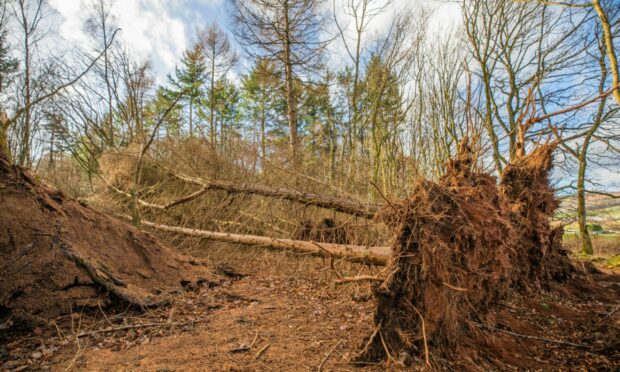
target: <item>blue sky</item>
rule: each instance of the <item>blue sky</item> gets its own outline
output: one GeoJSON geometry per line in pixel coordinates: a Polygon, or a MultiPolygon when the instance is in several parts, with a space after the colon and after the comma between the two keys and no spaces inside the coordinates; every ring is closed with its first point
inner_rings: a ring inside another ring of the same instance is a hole
{"type": "MultiPolygon", "coordinates": [[[[223,29],[228,29],[228,19],[225,8],[225,0],[111,0],[112,10],[118,24],[122,29],[119,37],[138,58],[150,60],[159,83],[164,82],[167,74],[173,70],[183,51],[190,45],[192,36],[196,28],[207,26],[216,21],[223,29]]],[[[53,16],[58,27],[59,36],[72,44],[83,45],[89,40],[83,30],[84,23],[88,16],[87,6],[90,0],[48,0],[55,12],[53,16]]],[[[437,7],[434,18],[437,23],[458,21],[458,5],[430,0],[425,0],[417,3],[437,7]]],[[[369,35],[384,30],[398,10],[411,3],[407,0],[395,0],[385,13],[375,19],[369,31],[369,35]]],[[[331,50],[344,52],[344,48],[334,45],[331,50]]],[[[332,0],[324,2],[332,10],[332,0]]],[[[337,8],[344,0],[336,0],[337,8]]],[[[339,59],[337,53],[332,58],[339,59]]]]}
{"type": "MultiPolygon", "coordinates": [[[[113,13],[119,26],[122,30],[119,35],[120,39],[137,58],[150,60],[159,81],[163,81],[167,73],[173,70],[182,53],[190,43],[193,32],[197,27],[204,27],[216,21],[226,26],[226,17],[223,0],[111,0],[113,13]]],[[[88,40],[83,28],[84,23],[88,16],[87,6],[90,0],[49,0],[50,5],[57,13],[52,15],[57,20],[59,36],[71,44],[82,45],[88,40]]]]}

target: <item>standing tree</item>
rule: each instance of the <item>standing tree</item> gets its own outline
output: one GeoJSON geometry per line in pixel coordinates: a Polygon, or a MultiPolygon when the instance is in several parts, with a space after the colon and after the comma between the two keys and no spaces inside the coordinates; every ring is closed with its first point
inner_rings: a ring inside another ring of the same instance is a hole
{"type": "Polygon", "coordinates": [[[364,53],[364,37],[373,19],[385,11],[392,2],[391,0],[347,0],[342,9],[337,9],[335,0],[333,3],[334,13],[334,20],[346,51],[353,65],[352,72],[350,103],[350,116],[349,120],[350,134],[349,143],[351,175],[355,173],[356,151],[356,147],[360,122],[360,82],[363,64],[362,58],[364,53]],[[339,22],[339,14],[343,14],[352,20],[354,28],[352,35],[349,35],[350,31],[339,22]]]}
{"type": "Polygon", "coordinates": [[[320,61],[325,42],[320,40],[323,23],[323,17],[321,13],[322,0],[276,0],[272,1],[256,0],[229,0],[230,10],[235,27],[234,32],[238,41],[249,55],[278,62],[284,68],[290,153],[292,165],[296,168],[301,165],[301,153],[299,149],[298,126],[298,109],[299,93],[295,88],[295,82],[302,74],[315,69],[320,61]]]}
{"type": "Polygon", "coordinates": [[[248,118],[252,121],[257,123],[257,128],[259,132],[260,152],[263,159],[266,159],[267,138],[268,124],[276,118],[277,114],[276,110],[280,83],[280,78],[275,64],[269,60],[259,59],[248,75],[244,77],[242,81],[243,87],[243,105],[248,118]]]}
{"type": "Polygon", "coordinates": [[[21,120],[19,131],[20,136],[18,148],[17,161],[20,166],[30,166],[31,156],[31,144],[32,140],[31,135],[33,128],[33,107],[32,103],[36,95],[36,81],[34,69],[34,57],[36,46],[40,39],[39,26],[45,14],[45,8],[47,4],[45,0],[16,0],[13,5],[13,15],[17,22],[22,42],[22,70],[20,93],[22,97],[24,110],[21,120]]]}
{"type": "Polygon", "coordinates": [[[228,37],[219,27],[217,23],[213,23],[208,29],[199,32],[199,41],[202,45],[206,60],[206,65],[209,82],[208,98],[209,106],[210,141],[212,146],[216,146],[216,130],[215,119],[216,101],[215,97],[217,94],[216,90],[218,81],[226,76],[229,70],[236,64],[238,57],[231,47],[228,37]]]}
{"type": "Polygon", "coordinates": [[[110,39],[114,32],[118,29],[115,18],[111,13],[110,5],[106,3],[106,0],[90,0],[89,8],[90,12],[90,16],[86,22],[85,27],[96,44],[97,49],[103,49],[103,58],[95,67],[95,71],[105,87],[105,95],[104,99],[107,113],[105,120],[105,133],[104,131],[106,145],[111,148],[115,147],[114,134],[114,119],[113,110],[114,92],[116,91],[115,80],[113,76],[112,65],[111,52],[106,46],[110,43],[110,39]]]}
{"type": "Polygon", "coordinates": [[[184,52],[181,61],[181,67],[176,67],[174,77],[169,75],[168,80],[172,86],[170,96],[178,96],[181,92],[185,92],[181,100],[187,103],[188,112],[189,136],[193,137],[194,125],[193,121],[195,106],[201,102],[204,98],[203,88],[206,81],[206,58],[204,52],[204,48],[202,43],[195,43],[192,47],[184,52]]]}
{"type": "Polygon", "coordinates": [[[8,32],[7,0],[2,0],[0,3],[0,152],[8,156],[10,153],[7,135],[9,121],[5,111],[6,110],[5,103],[6,90],[12,83],[19,66],[17,60],[11,56],[11,49],[7,40],[8,32]]]}

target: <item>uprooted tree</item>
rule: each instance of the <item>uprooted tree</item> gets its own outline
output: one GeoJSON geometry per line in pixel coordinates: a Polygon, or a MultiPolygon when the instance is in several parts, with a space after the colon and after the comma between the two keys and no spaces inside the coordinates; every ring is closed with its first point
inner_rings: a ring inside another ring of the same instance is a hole
{"type": "Polygon", "coordinates": [[[477,170],[467,143],[459,145],[458,156],[447,164],[447,173],[437,182],[419,181],[407,200],[385,206],[376,216],[394,229],[393,255],[388,265],[388,278],[374,290],[378,302],[374,317],[376,330],[367,338],[358,360],[362,362],[374,362],[388,359],[395,360],[404,355],[429,362],[431,352],[441,357],[453,356],[480,343],[481,328],[493,325],[493,317],[488,317],[491,308],[511,291],[545,287],[553,281],[563,281],[570,277],[573,268],[561,245],[562,228],[553,228],[549,221],[558,205],[548,179],[552,164],[553,145],[541,146],[527,156],[521,156],[506,167],[498,184],[495,177],[477,170]]]}

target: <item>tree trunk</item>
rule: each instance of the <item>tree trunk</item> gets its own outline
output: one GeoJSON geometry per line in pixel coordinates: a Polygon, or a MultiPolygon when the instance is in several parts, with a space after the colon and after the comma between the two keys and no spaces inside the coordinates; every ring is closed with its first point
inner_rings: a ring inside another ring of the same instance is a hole
{"type": "Polygon", "coordinates": [[[294,169],[298,169],[301,164],[301,158],[298,147],[298,133],[296,103],[294,88],[294,78],[292,69],[291,52],[291,44],[290,25],[288,1],[284,1],[284,20],[285,24],[284,47],[286,89],[287,99],[287,115],[289,130],[289,142],[291,161],[294,169]]]}
{"type": "Polygon", "coordinates": [[[189,105],[189,136],[190,138],[193,137],[193,98],[190,98],[189,105]]]}
{"type": "Polygon", "coordinates": [[[389,247],[368,247],[315,242],[276,238],[253,235],[247,235],[217,232],[163,225],[147,221],[142,221],[142,225],[162,231],[203,238],[211,240],[258,246],[281,250],[293,250],[320,256],[332,258],[343,259],[352,262],[357,262],[382,266],[386,266],[392,252],[389,247]]]}
{"type": "MultiPolygon", "coordinates": [[[[107,31],[106,18],[103,14],[103,8],[102,9],[102,25],[104,46],[104,77],[106,85],[108,97],[108,140],[110,148],[114,148],[115,144],[114,137],[113,114],[113,98],[110,80],[109,77],[109,68],[108,45],[108,40],[107,31]]],[[[99,5],[103,7],[103,2],[99,5]]]]}
{"type": "MultiPolygon", "coordinates": [[[[315,206],[370,219],[373,219],[375,214],[383,205],[377,204],[364,203],[356,200],[310,193],[299,191],[294,189],[278,188],[255,184],[237,184],[224,181],[211,181],[177,174],[171,171],[174,176],[186,182],[201,186],[205,190],[220,190],[232,193],[261,195],[267,197],[278,198],[308,205],[315,206]]],[[[140,204],[147,205],[148,203],[142,203],[140,204]]]]}
{"type": "Polygon", "coordinates": [[[31,68],[30,63],[30,41],[28,27],[28,22],[24,13],[24,9],[22,9],[23,22],[24,26],[24,87],[24,118],[22,131],[21,145],[18,162],[21,167],[29,168],[30,150],[31,115],[31,89],[30,72],[31,68]]]}
{"type": "Polygon", "coordinates": [[[577,208],[579,228],[581,243],[581,253],[587,255],[593,255],[593,248],[592,243],[587,226],[585,195],[585,172],[587,164],[587,148],[583,148],[579,158],[579,165],[577,185],[577,208]]]}
{"type": "Polygon", "coordinates": [[[8,116],[6,112],[0,112],[0,156],[4,156],[10,162],[12,161],[10,148],[8,142],[8,133],[9,123],[8,116]]]}
{"type": "Polygon", "coordinates": [[[210,84],[211,82],[210,91],[210,113],[209,117],[210,123],[210,138],[211,146],[215,149],[216,139],[214,118],[215,102],[214,103],[215,95],[215,46],[213,46],[211,57],[211,69],[210,84]]]}
{"type": "Polygon", "coordinates": [[[608,58],[609,60],[613,84],[615,89],[613,95],[616,101],[620,106],[620,72],[618,62],[613,43],[613,35],[610,23],[608,18],[600,3],[600,0],[593,0],[593,5],[596,12],[600,19],[608,58]]]}
{"type": "MultiPolygon", "coordinates": [[[[261,114],[260,124],[261,136],[261,152],[263,160],[266,159],[266,135],[265,131],[266,117],[265,108],[265,104],[263,101],[262,105],[261,114]]],[[[262,165],[262,160],[261,163],[262,165]]]]}

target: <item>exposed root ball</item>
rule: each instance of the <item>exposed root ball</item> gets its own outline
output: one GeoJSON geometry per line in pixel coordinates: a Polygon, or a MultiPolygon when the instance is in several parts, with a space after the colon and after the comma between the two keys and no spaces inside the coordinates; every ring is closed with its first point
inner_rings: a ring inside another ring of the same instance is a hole
{"type": "Polygon", "coordinates": [[[394,228],[393,256],[388,268],[389,276],[375,291],[377,306],[374,320],[376,329],[366,341],[358,361],[369,362],[415,358],[421,362],[430,354],[450,358],[469,345],[479,336],[480,330],[477,324],[493,324],[493,316],[487,318],[490,308],[516,285],[523,288],[548,284],[549,280],[563,280],[570,275],[572,266],[560,248],[561,231],[550,228],[548,219],[554,212],[557,205],[547,179],[551,164],[551,148],[544,147],[507,167],[498,189],[496,178],[472,169],[474,165],[468,147],[461,144],[457,158],[448,163],[446,175],[438,182],[423,181],[416,186],[410,199],[386,207],[376,216],[394,228]]]}
{"type": "Polygon", "coordinates": [[[145,307],[166,303],[169,292],[213,280],[217,277],[202,266],[193,265],[160,244],[149,235],[121,222],[83,206],[56,190],[52,190],[34,179],[32,175],[10,164],[0,155],[0,290],[0,323],[8,322],[16,325],[31,326],[35,323],[42,323],[60,314],[117,304],[145,307]]]}

